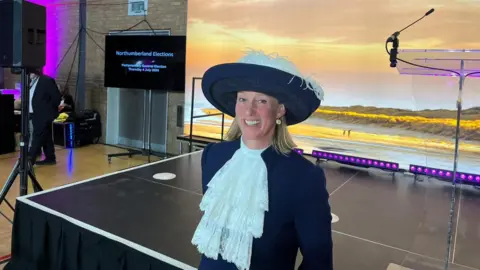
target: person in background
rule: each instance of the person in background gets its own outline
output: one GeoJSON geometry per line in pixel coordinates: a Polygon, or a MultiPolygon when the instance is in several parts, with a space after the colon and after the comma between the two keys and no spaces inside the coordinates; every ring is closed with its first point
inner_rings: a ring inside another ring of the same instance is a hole
{"type": "Polygon", "coordinates": [[[320,106],[324,91],[315,81],[302,75],[293,64],[284,58],[267,55],[260,52],[250,52],[237,63],[228,63],[215,66],[206,71],[202,80],[202,90],[206,99],[221,112],[234,117],[225,142],[208,144],[203,151],[201,160],[203,197],[199,207],[203,215],[192,238],[192,243],[202,255],[198,270],[255,270],[260,269],[295,270],[298,249],[304,257],[298,270],[333,270],[333,249],[329,195],[326,188],[326,177],[323,169],[294,151],[295,145],[286,127],[303,122],[320,106]]]}
{"type": "Polygon", "coordinates": [[[75,106],[73,98],[69,93],[65,93],[62,97],[61,102],[58,109],[59,109],[59,113],[71,113],[75,111],[75,106]]]}
{"type": "Polygon", "coordinates": [[[54,145],[52,135],[52,123],[58,115],[58,107],[61,102],[61,94],[54,79],[48,76],[44,75],[39,70],[33,69],[28,71],[30,79],[30,114],[33,127],[32,142],[29,155],[32,165],[51,165],[56,164],[56,158],[54,145]],[[40,156],[42,148],[45,155],[45,159],[41,161],[36,161],[37,157],[40,156]]]}

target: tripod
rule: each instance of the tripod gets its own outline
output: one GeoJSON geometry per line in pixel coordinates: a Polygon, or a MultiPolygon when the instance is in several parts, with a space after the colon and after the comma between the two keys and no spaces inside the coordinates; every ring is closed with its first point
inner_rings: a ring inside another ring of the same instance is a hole
{"type": "MultiPolygon", "coordinates": [[[[4,200],[13,211],[15,210],[10,203],[6,200],[6,196],[18,175],[20,175],[20,196],[28,195],[28,177],[30,177],[34,191],[34,192],[43,191],[35,176],[32,164],[28,157],[29,127],[29,101],[30,97],[29,80],[27,72],[25,68],[22,68],[21,77],[21,82],[22,86],[21,93],[21,125],[20,148],[20,156],[15,165],[0,193],[0,205],[4,200]]],[[[5,218],[7,217],[2,214],[5,218]]]]}

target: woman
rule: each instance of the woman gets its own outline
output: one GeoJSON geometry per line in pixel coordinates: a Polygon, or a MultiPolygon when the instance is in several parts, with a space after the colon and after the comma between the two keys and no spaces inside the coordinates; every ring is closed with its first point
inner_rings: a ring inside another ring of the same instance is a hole
{"type": "Polygon", "coordinates": [[[282,58],[269,56],[256,52],[250,52],[237,63],[222,64],[209,68],[202,80],[202,89],[207,100],[218,109],[235,118],[227,134],[228,142],[206,145],[202,155],[202,178],[204,195],[200,207],[204,214],[194,234],[192,242],[203,256],[198,270],[294,270],[298,248],[302,253],[303,259],[299,270],[333,270],[332,255],[331,216],[325,177],[323,170],[292,150],[294,144],[286,127],[304,121],[317,109],[323,96],[323,91],[314,81],[303,77],[294,65],[282,58]]]}

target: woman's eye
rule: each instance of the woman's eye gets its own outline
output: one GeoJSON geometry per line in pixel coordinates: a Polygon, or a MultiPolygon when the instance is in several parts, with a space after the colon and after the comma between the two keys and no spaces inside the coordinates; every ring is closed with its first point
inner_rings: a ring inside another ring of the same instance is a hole
{"type": "Polygon", "coordinates": [[[258,103],[262,104],[266,104],[268,102],[265,100],[258,100],[258,103]]]}
{"type": "Polygon", "coordinates": [[[243,102],[245,101],[245,98],[238,98],[238,101],[243,102]]]}

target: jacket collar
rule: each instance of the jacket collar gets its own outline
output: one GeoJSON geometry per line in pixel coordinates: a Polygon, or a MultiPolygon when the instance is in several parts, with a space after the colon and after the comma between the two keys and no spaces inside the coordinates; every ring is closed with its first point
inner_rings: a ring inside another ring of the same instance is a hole
{"type": "MultiPolygon", "coordinates": [[[[273,146],[270,146],[261,154],[262,158],[266,164],[267,168],[272,168],[275,163],[276,162],[280,160],[283,156],[275,150],[273,146]]],[[[241,138],[230,142],[228,143],[230,144],[229,151],[233,157],[233,153],[240,148],[241,144],[241,138]]]]}

